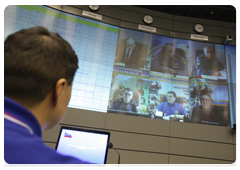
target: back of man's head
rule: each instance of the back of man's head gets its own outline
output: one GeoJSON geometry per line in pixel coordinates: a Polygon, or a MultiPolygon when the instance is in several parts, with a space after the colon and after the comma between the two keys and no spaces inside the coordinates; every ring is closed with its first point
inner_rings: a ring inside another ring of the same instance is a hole
{"type": "Polygon", "coordinates": [[[4,95],[8,97],[21,103],[25,103],[27,105],[32,106],[42,101],[50,92],[54,87],[56,83],[60,78],[64,78],[67,80],[67,84],[71,85],[73,78],[75,73],[78,68],[78,59],[75,53],[68,42],[61,38],[58,34],[50,32],[44,27],[33,27],[35,28],[25,29],[8,36],[4,44],[4,95]]]}

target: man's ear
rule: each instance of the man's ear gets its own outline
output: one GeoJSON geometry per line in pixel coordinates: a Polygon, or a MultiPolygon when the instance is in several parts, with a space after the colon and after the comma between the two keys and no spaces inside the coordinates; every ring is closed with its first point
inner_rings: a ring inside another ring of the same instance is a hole
{"type": "Polygon", "coordinates": [[[67,86],[67,80],[63,78],[62,78],[58,80],[54,88],[53,95],[54,103],[55,107],[59,102],[66,86],[67,86]]]}

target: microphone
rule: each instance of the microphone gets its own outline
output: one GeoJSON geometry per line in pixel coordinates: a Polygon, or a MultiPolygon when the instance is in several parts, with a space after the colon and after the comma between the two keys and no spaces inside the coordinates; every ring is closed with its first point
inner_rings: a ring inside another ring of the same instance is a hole
{"type": "Polygon", "coordinates": [[[107,148],[112,149],[113,149],[113,145],[110,141],[107,145],[107,148]]]}
{"type": "Polygon", "coordinates": [[[118,164],[120,164],[120,156],[119,152],[116,151],[113,147],[113,143],[111,142],[110,141],[107,145],[107,148],[112,149],[114,149],[114,152],[115,150],[118,154],[118,164]]]}

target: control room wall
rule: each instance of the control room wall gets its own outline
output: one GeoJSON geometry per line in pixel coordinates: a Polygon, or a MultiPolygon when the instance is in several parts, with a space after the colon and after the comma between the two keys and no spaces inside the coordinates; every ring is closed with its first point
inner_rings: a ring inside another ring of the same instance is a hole
{"type": "MultiPolygon", "coordinates": [[[[67,113],[63,121],[59,126],[52,130],[44,131],[42,137],[45,143],[50,147],[55,148],[60,126],[64,125],[92,129],[105,130],[111,132],[111,136],[110,140],[113,144],[113,146],[121,154],[121,164],[203,164],[220,164],[218,163],[229,164],[235,162],[236,158],[236,135],[231,133],[231,128],[227,127],[219,127],[211,125],[204,125],[189,123],[183,123],[123,115],[68,108],[67,113]]],[[[126,28],[137,30],[139,24],[145,25],[142,19],[144,15],[149,14],[154,18],[154,22],[151,26],[157,28],[156,34],[172,37],[181,38],[190,40],[190,34],[195,34],[193,27],[196,23],[202,23],[205,27],[204,35],[210,36],[208,42],[215,43],[224,44],[226,35],[232,35],[234,40],[230,45],[236,45],[236,24],[219,21],[215,21],[196,18],[182,17],[135,7],[131,6],[100,6],[100,8],[96,13],[103,15],[102,21],[107,23],[126,28]]],[[[82,10],[89,10],[88,6],[77,5],[75,6],[64,6],[63,11],[69,12],[81,16],[82,10]]],[[[117,153],[110,148],[107,161],[108,164],[117,164],[117,153]]],[[[52,8],[59,8],[56,4],[52,8]]]]}

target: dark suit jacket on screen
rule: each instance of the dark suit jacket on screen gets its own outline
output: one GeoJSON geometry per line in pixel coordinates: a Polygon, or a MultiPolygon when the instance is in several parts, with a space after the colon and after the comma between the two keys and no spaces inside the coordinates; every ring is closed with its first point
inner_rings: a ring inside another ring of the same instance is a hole
{"type": "Polygon", "coordinates": [[[146,66],[146,62],[147,54],[146,56],[142,55],[142,51],[140,49],[136,44],[135,48],[132,51],[132,52],[128,61],[125,61],[126,50],[126,46],[124,43],[124,48],[118,47],[119,50],[117,52],[117,57],[115,61],[115,63],[120,62],[125,63],[125,67],[130,68],[136,69],[143,68],[145,64],[146,66]]]}

